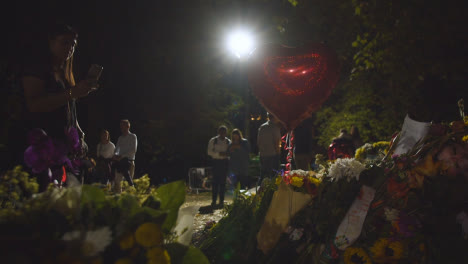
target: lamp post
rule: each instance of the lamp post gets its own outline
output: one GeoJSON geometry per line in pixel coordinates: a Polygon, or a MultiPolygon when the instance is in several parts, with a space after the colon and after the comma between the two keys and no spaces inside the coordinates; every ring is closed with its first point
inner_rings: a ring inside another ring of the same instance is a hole
{"type": "Polygon", "coordinates": [[[246,138],[250,141],[250,133],[249,129],[250,115],[249,103],[248,101],[250,97],[249,92],[249,88],[247,84],[246,75],[243,65],[248,57],[254,49],[254,39],[248,31],[239,29],[234,31],[228,35],[227,40],[227,46],[230,52],[236,56],[239,61],[240,83],[240,89],[244,91],[245,112],[244,125],[244,133],[246,138]]]}

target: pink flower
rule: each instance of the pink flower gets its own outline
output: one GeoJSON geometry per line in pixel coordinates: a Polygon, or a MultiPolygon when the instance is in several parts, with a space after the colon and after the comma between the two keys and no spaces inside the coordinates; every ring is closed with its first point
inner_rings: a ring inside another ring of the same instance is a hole
{"type": "Polygon", "coordinates": [[[468,178],[468,144],[462,144],[464,145],[456,144],[450,144],[452,145],[445,146],[442,151],[438,154],[437,159],[441,161],[442,163],[441,169],[449,176],[454,177],[458,175],[463,175],[468,178]]]}

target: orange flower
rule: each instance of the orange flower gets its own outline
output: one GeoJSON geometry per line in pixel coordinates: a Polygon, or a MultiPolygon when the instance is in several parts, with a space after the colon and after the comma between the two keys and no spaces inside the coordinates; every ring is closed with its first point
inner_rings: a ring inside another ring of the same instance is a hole
{"type": "Polygon", "coordinates": [[[415,166],[414,171],[422,175],[430,177],[434,177],[439,174],[441,163],[439,162],[434,162],[433,156],[430,152],[422,161],[418,163],[416,167],[415,166]]]}
{"type": "Polygon", "coordinates": [[[387,183],[387,192],[392,195],[393,198],[401,198],[406,196],[409,190],[409,187],[404,182],[400,183],[399,183],[392,178],[390,178],[387,183]]]}
{"type": "Polygon", "coordinates": [[[408,179],[408,186],[411,188],[420,188],[423,186],[424,180],[424,176],[415,171],[410,171],[407,173],[408,179]]]}

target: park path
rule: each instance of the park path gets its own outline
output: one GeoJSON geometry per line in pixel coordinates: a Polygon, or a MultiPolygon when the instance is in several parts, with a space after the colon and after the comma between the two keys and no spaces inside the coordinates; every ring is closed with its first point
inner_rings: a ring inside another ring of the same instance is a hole
{"type": "MultiPolygon", "coordinates": [[[[217,222],[226,215],[225,210],[221,209],[217,209],[210,213],[197,213],[194,218],[193,224],[192,245],[198,246],[198,242],[202,236],[206,234],[207,232],[206,224],[212,221],[217,222]]],[[[183,208],[193,206],[208,207],[211,203],[211,192],[201,192],[197,194],[195,193],[187,193],[186,196],[185,203],[180,207],[183,208]]],[[[225,200],[225,204],[229,204],[232,203],[232,194],[226,191],[225,200]]]]}

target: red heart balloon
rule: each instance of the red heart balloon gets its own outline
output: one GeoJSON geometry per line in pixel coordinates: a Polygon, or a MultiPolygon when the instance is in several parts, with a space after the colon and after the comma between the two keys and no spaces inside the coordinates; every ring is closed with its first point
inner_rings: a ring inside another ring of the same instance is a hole
{"type": "Polygon", "coordinates": [[[249,58],[248,71],[248,78],[253,92],[265,109],[280,121],[285,127],[289,131],[293,130],[298,124],[308,117],[322,105],[324,101],[328,98],[336,84],[339,76],[339,65],[337,57],[334,51],[322,44],[314,43],[301,47],[295,48],[274,44],[266,44],[256,49],[249,58]]]}

